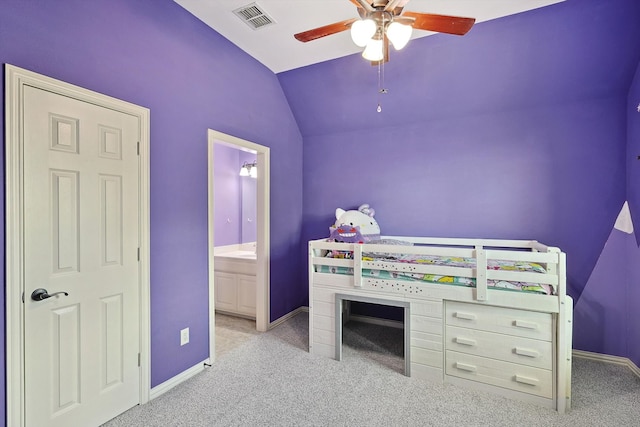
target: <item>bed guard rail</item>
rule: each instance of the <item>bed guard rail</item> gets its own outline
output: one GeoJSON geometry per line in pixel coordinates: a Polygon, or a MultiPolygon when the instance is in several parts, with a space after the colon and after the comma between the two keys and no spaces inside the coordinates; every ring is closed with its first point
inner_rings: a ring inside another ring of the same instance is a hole
{"type": "MultiPolygon", "coordinates": [[[[360,289],[363,285],[363,268],[370,268],[372,263],[363,261],[363,252],[432,255],[443,255],[475,259],[476,265],[472,272],[465,274],[476,279],[476,300],[481,301],[488,301],[488,280],[507,280],[517,273],[519,278],[524,277],[533,282],[544,283],[552,286],[562,302],[566,293],[566,277],[565,254],[557,248],[544,245],[534,240],[457,239],[408,237],[400,236],[386,236],[382,238],[411,242],[413,246],[385,244],[359,244],[334,242],[324,239],[309,241],[309,268],[313,271],[316,265],[353,266],[353,286],[360,289]],[[519,273],[491,270],[487,268],[488,260],[525,261],[534,261],[546,266],[547,274],[531,273],[519,273]],[[332,250],[352,252],[352,259],[339,259],[325,258],[326,253],[332,250]]],[[[454,267],[439,267],[443,270],[458,270],[454,267]]]]}

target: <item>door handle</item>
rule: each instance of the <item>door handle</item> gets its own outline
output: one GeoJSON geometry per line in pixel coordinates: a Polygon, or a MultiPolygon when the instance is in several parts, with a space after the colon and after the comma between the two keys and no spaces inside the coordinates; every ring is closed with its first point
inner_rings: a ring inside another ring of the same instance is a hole
{"type": "Polygon", "coordinates": [[[64,294],[66,296],[70,295],[68,293],[63,291],[59,292],[56,292],[52,294],[49,294],[47,290],[43,288],[38,288],[33,291],[31,295],[31,299],[35,301],[41,301],[60,294],[64,294]]]}

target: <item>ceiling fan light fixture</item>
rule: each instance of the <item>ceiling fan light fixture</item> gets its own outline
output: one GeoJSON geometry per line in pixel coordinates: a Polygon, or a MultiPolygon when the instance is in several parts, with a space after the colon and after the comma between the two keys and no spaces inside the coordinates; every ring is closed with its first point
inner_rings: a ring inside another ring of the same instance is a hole
{"type": "Polygon", "coordinates": [[[362,47],[366,46],[371,39],[374,35],[376,31],[376,26],[375,22],[371,19],[365,19],[363,20],[358,20],[353,23],[351,27],[351,36],[353,41],[357,46],[362,47]]]}
{"type": "Polygon", "coordinates": [[[390,23],[386,30],[386,34],[396,50],[401,50],[407,44],[411,37],[412,31],[412,27],[408,25],[403,24],[394,21],[390,23]]]}
{"type": "Polygon", "coordinates": [[[379,61],[383,60],[384,56],[383,44],[383,40],[374,38],[369,41],[366,46],[362,54],[363,58],[369,61],[379,61]]]}

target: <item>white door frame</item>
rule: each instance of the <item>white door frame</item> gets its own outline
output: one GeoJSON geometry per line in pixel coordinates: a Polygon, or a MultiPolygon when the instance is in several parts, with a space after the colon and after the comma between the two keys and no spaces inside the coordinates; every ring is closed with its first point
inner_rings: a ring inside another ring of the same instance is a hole
{"type": "Polygon", "coordinates": [[[209,327],[210,343],[210,360],[215,360],[215,305],[214,282],[214,200],[214,146],[216,142],[240,149],[249,150],[257,153],[258,174],[257,183],[257,241],[256,252],[257,256],[256,275],[256,330],[264,332],[269,328],[270,286],[270,275],[269,271],[270,255],[270,148],[217,131],[209,129],[208,134],[208,247],[209,281],[209,311],[210,323],[209,327]]]}
{"type": "Polygon", "coordinates": [[[23,160],[24,136],[22,131],[23,121],[23,90],[26,85],[138,117],[140,125],[139,146],[139,222],[140,260],[139,264],[140,320],[140,404],[148,402],[150,389],[150,336],[149,225],[149,121],[150,113],[148,109],[14,66],[5,63],[5,222],[6,292],[5,299],[6,321],[5,329],[6,339],[6,377],[7,425],[24,427],[26,409],[24,399],[25,388],[24,379],[24,276],[23,271],[25,263],[23,251],[24,224],[23,199],[23,160]]]}

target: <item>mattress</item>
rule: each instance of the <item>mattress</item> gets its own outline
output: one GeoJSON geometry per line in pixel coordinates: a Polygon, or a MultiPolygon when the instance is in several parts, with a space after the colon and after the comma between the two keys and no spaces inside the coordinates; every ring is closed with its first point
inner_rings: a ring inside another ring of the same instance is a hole
{"type": "MultiPolygon", "coordinates": [[[[475,287],[476,279],[472,277],[467,277],[443,275],[415,272],[399,271],[391,269],[382,269],[362,268],[362,277],[379,279],[407,281],[470,287],[475,287]]],[[[362,261],[401,263],[438,266],[458,267],[476,269],[476,259],[469,258],[423,255],[403,254],[366,253],[362,257],[362,261]]],[[[553,294],[553,287],[545,284],[526,282],[487,279],[487,286],[492,288],[549,295],[553,294]]],[[[547,271],[542,265],[531,262],[518,262],[495,260],[487,260],[487,270],[496,270],[516,272],[539,273],[543,274],[547,271]]],[[[353,275],[353,267],[318,265],[315,271],[322,273],[353,275]]],[[[330,251],[326,257],[348,259],[352,258],[352,253],[344,251],[330,251]]]]}

